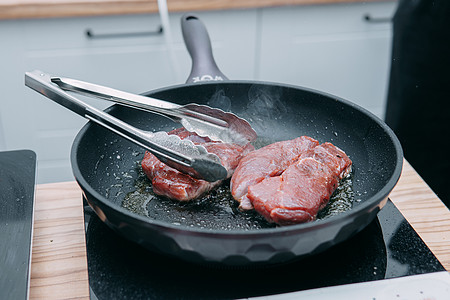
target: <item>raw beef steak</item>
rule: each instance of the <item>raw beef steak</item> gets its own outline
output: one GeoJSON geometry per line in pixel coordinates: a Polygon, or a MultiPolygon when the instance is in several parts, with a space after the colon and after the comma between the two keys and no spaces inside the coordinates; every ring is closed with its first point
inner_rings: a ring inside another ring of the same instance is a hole
{"type": "Polygon", "coordinates": [[[350,173],[352,162],[344,152],[330,143],[324,143],[314,148],[314,153],[309,157],[304,157],[299,159],[288,167],[283,173],[278,176],[267,178],[258,183],[248,187],[248,198],[251,202],[255,210],[265,217],[267,221],[283,225],[297,224],[314,220],[319,212],[328,202],[333,193],[336,189],[340,180],[350,173]]]}
{"type": "MultiPolygon", "coordinates": [[[[196,198],[221,184],[222,181],[210,182],[194,178],[171,167],[163,163],[155,156],[147,151],[141,163],[142,168],[147,176],[152,182],[153,190],[156,194],[181,201],[187,201],[196,198]]],[[[222,165],[228,170],[228,178],[231,177],[241,158],[254,149],[250,144],[244,147],[234,144],[215,142],[206,137],[201,137],[194,133],[186,131],[183,127],[169,132],[169,134],[176,134],[182,139],[188,139],[196,144],[200,144],[206,148],[208,152],[216,154],[220,158],[222,165]]]]}
{"type": "Polygon", "coordinates": [[[303,136],[292,140],[283,141],[274,143],[254,151],[246,155],[240,162],[231,180],[231,191],[233,196],[240,204],[240,208],[244,210],[252,209],[252,205],[247,197],[248,187],[262,181],[267,178],[280,175],[289,166],[303,157],[312,156],[315,147],[319,145],[319,142],[307,136],[303,136]]]}

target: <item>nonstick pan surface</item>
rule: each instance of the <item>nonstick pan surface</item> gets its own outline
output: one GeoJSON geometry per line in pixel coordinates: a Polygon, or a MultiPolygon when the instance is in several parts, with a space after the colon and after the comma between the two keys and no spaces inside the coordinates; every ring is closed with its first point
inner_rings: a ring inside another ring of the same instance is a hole
{"type": "MultiPolygon", "coordinates": [[[[201,200],[188,205],[152,196],[149,181],[142,177],[139,164],[145,150],[90,122],[81,129],[74,142],[71,155],[73,171],[88,203],[105,223],[122,235],[148,249],[193,262],[236,266],[259,265],[268,265],[287,262],[320,252],[356,234],[374,219],[378,211],[385,205],[388,196],[400,177],[403,156],[400,144],[388,126],[371,113],[352,103],[324,93],[300,87],[271,83],[244,81],[225,81],[182,85],[151,91],[147,95],[181,104],[193,102],[209,105],[231,111],[249,120],[259,136],[256,146],[306,135],[311,136],[321,142],[331,142],[346,152],[353,161],[352,181],[355,200],[350,210],[334,216],[304,224],[282,227],[276,227],[265,223],[254,213],[238,212],[236,203],[225,199],[226,187],[201,200]],[[128,201],[132,195],[134,202],[128,201]]],[[[114,104],[107,112],[139,128],[151,131],[169,130],[180,126],[165,118],[114,104]]]]}

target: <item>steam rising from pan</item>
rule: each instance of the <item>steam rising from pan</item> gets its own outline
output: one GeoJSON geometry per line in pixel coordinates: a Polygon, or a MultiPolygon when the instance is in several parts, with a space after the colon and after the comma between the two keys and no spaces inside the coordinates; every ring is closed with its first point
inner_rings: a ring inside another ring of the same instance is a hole
{"type": "Polygon", "coordinates": [[[225,95],[225,91],[222,89],[218,89],[212,96],[207,103],[209,106],[221,109],[224,111],[229,112],[231,111],[231,102],[230,98],[225,95]]]}
{"type": "MultiPolygon", "coordinates": [[[[280,140],[293,138],[289,136],[284,137],[279,134],[280,123],[286,123],[289,113],[287,104],[282,99],[282,91],[281,87],[273,86],[265,86],[251,85],[247,94],[247,99],[243,99],[247,104],[246,108],[238,114],[248,121],[257,133],[260,146],[280,140]],[[273,137],[277,137],[276,141],[273,137]]],[[[210,106],[221,109],[225,111],[231,111],[232,101],[242,101],[242,99],[229,99],[224,89],[218,89],[206,103],[210,106]]]]}
{"type": "Polygon", "coordinates": [[[274,137],[279,137],[280,122],[288,115],[288,110],[287,106],[282,99],[282,93],[280,87],[272,86],[262,86],[253,85],[249,88],[248,95],[248,101],[246,110],[244,113],[243,117],[247,119],[261,138],[266,138],[271,137],[272,141],[274,137]]]}

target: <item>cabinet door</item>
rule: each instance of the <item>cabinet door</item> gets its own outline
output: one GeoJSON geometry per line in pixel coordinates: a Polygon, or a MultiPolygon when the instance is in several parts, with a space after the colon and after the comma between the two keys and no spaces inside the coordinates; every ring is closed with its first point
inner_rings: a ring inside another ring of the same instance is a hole
{"type": "Polygon", "coordinates": [[[380,22],[369,22],[363,17],[367,14],[375,18],[391,18],[395,9],[395,2],[382,2],[378,3],[362,3],[304,6],[270,9],[262,9],[262,39],[260,51],[260,58],[261,62],[258,74],[259,79],[293,84],[323,91],[344,98],[368,109],[380,117],[383,115],[390,64],[391,26],[390,21],[380,22]]]}
{"type": "MultiPolygon", "coordinates": [[[[166,53],[163,35],[111,38],[88,38],[85,30],[90,29],[97,34],[144,32],[156,29],[160,23],[158,18],[153,16],[138,16],[134,18],[128,17],[87,18],[5,21],[0,25],[10,33],[6,38],[9,48],[9,59],[6,63],[7,76],[1,80],[6,84],[3,90],[7,97],[2,99],[2,115],[6,147],[10,149],[23,148],[32,149],[37,153],[38,163],[38,183],[73,180],[69,159],[72,141],[86,120],[24,86],[24,72],[37,69],[52,74],[80,79],[138,93],[173,81],[173,71],[166,53]],[[153,68],[160,71],[148,71],[153,68]]],[[[111,105],[103,101],[83,98],[87,102],[99,108],[104,108],[111,105]]]]}
{"type": "MultiPolygon", "coordinates": [[[[150,35],[142,35],[138,33],[156,31],[161,23],[158,15],[143,15],[34,20],[0,21],[0,38],[5,46],[0,51],[2,71],[0,78],[2,93],[0,100],[0,150],[19,149],[32,149],[37,153],[38,163],[38,183],[73,180],[69,157],[74,137],[86,122],[86,120],[24,86],[24,72],[38,69],[51,74],[79,79],[135,93],[140,93],[159,88],[184,83],[190,71],[191,61],[183,42],[180,26],[180,18],[182,14],[172,14],[170,18],[172,38],[168,38],[167,33],[150,35]],[[86,37],[86,32],[89,29],[95,38],[86,37]]],[[[254,63],[249,57],[253,58],[256,20],[256,11],[249,11],[198,13],[210,32],[217,63],[229,77],[246,78],[253,75],[254,63]],[[239,54],[236,64],[229,63],[233,55],[239,54]]],[[[95,107],[104,108],[110,105],[106,101],[77,96],[95,107]]]]}

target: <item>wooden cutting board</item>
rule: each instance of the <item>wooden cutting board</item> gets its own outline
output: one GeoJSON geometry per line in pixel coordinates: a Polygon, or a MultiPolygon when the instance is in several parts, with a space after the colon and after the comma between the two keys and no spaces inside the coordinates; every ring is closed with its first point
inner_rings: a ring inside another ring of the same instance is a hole
{"type": "Polygon", "coordinates": [[[64,182],[51,184],[38,185],[36,189],[34,230],[30,287],[30,299],[89,299],[89,291],[83,209],[81,191],[76,182],[64,182]]]}

